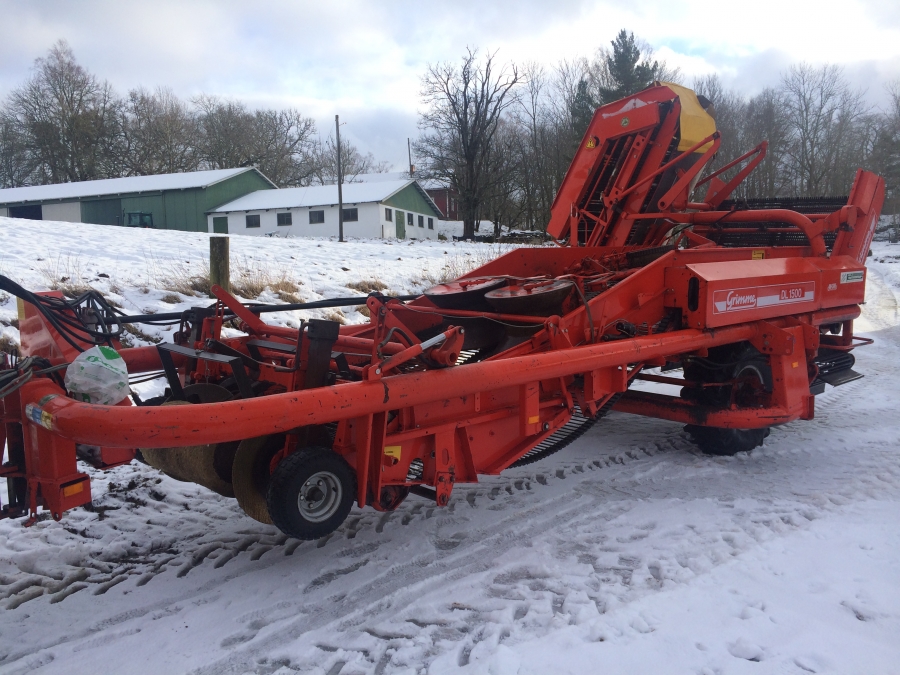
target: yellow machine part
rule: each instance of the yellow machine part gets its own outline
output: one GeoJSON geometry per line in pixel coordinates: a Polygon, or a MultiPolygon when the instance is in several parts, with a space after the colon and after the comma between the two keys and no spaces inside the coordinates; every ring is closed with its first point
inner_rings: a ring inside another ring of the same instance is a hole
{"type": "MultiPolygon", "coordinates": [[[[706,111],[700,103],[694,91],[683,86],[667,82],[660,82],[678,95],[681,103],[680,124],[680,140],[677,151],[683,152],[710,135],[716,131],[715,119],[706,111]]],[[[696,152],[701,153],[709,149],[711,142],[699,148],[696,152]]]]}

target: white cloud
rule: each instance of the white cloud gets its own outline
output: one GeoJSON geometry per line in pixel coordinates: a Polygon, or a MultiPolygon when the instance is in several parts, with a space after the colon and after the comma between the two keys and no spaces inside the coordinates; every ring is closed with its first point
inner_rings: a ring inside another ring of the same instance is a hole
{"type": "Polygon", "coordinates": [[[410,0],[386,3],[351,0],[324,2],[281,0],[253,4],[236,0],[156,0],[148,2],[46,0],[36,3],[0,0],[0,12],[6,29],[0,45],[0,97],[25,80],[32,63],[60,37],[68,40],[80,62],[123,92],[133,87],[167,85],[186,98],[203,92],[244,100],[253,105],[296,106],[315,118],[323,132],[329,132],[336,112],[347,122],[346,131],[362,148],[401,166],[406,163],[405,138],[414,133],[420,78],[428,62],[458,59],[467,46],[499,51],[500,60],[553,62],[591,54],[624,27],[652,44],[661,58],[683,69],[686,79],[717,71],[727,83],[749,93],[777,83],[780,71],[793,61],[837,62],[878,100],[885,81],[900,76],[900,6],[895,0],[759,0],[711,5],[705,1],[633,0],[629,3],[573,0],[458,0],[453,3],[426,3],[410,0]]]}

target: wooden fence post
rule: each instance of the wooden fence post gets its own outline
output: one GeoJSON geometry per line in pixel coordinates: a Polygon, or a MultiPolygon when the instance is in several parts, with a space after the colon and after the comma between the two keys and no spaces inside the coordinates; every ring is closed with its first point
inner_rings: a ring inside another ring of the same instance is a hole
{"type": "MultiPolygon", "coordinates": [[[[210,285],[218,285],[230,293],[230,273],[229,250],[229,237],[225,236],[213,236],[209,238],[210,246],[209,268],[210,276],[210,285]]],[[[209,297],[214,297],[211,293],[209,297]]]]}

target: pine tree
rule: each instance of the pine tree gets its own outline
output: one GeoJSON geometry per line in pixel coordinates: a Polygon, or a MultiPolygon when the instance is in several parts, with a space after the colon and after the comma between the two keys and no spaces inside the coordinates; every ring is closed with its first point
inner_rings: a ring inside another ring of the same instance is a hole
{"type": "Polygon", "coordinates": [[[574,98],[570,102],[570,108],[569,112],[573,130],[575,137],[579,140],[589,125],[595,110],[598,106],[597,102],[591,94],[589,88],[588,82],[583,78],[577,84],[574,98]]]}
{"type": "Polygon", "coordinates": [[[641,51],[635,41],[634,34],[622,29],[611,43],[613,51],[605,55],[605,67],[608,77],[608,86],[599,87],[601,102],[605,104],[633,94],[649,86],[656,80],[660,67],[658,61],[641,60],[641,51]]]}

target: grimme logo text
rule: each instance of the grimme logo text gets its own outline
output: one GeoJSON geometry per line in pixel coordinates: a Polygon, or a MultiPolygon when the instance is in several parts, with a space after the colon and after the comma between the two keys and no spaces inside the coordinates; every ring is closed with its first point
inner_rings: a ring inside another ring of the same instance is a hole
{"type": "Polygon", "coordinates": [[[742,293],[733,290],[728,292],[726,299],[726,311],[742,309],[755,307],[757,302],[757,298],[755,293],[740,294],[742,293]]]}

